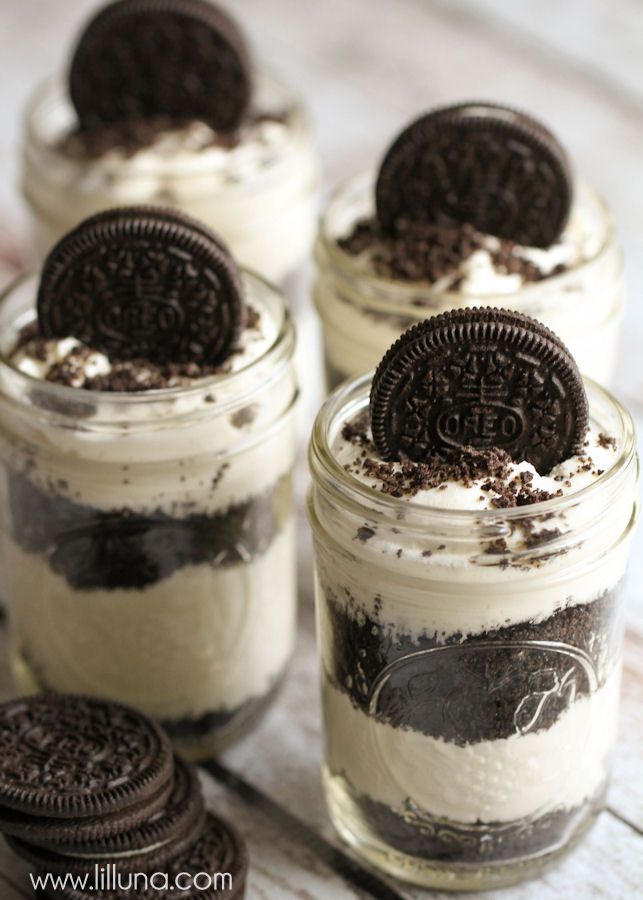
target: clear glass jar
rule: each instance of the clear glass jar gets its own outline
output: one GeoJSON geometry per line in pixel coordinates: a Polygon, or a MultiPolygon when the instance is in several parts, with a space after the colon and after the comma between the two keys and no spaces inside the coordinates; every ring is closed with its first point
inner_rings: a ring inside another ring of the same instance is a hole
{"type": "Polygon", "coordinates": [[[195,757],[213,753],[244,733],[261,714],[281,683],[293,648],[296,615],[295,538],[292,475],[296,446],[294,412],[298,391],[293,364],[295,333],[282,296],[259,278],[245,274],[247,300],[269,322],[271,339],[266,352],[234,373],[198,380],[186,387],[129,394],[89,392],[36,379],[14,368],[8,358],[18,330],[33,319],[37,279],[30,277],[11,287],[0,299],[0,512],[4,574],[9,611],[13,670],[19,691],[55,690],[111,697],[133,705],[162,721],[183,752],[195,757]]]}
{"type": "Polygon", "coordinates": [[[367,172],[344,183],[331,200],[322,218],[315,251],[317,275],[314,291],[315,304],[322,322],[327,383],[331,389],[347,378],[355,377],[373,369],[393,342],[412,325],[430,316],[455,308],[477,305],[511,308],[540,320],[554,331],[570,348],[582,372],[603,384],[608,384],[615,367],[619,327],[623,316],[625,293],[622,258],[612,218],[602,200],[582,182],[576,186],[575,205],[579,215],[592,224],[593,235],[587,261],[562,273],[523,286],[518,292],[498,294],[468,294],[461,291],[435,291],[427,284],[387,279],[373,274],[360,260],[341,249],[336,240],[348,234],[355,222],[374,215],[374,173],[367,172]]]}
{"type": "Polygon", "coordinates": [[[631,534],[636,520],[638,467],[632,422],[626,411],[598,384],[587,382],[593,424],[618,440],[613,466],[587,487],[565,497],[507,510],[457,511],[433,508],[376,492],[345,471],[330,451],[339,428],[368,407],[370,376],[345,385],[326,402],[315,424],[310,451],[313,482],[309,497],[309,515],[314,535],[318,628],[321,658],[325,746],[324,781],[331,817],[340,834],[363,856],[392,875],[429,887],[473,890],[504,886],[535,875],[586,832],[601,804],[608,778],[617,721],[623,621],[623,582],[631,534]]]}
{"type": "Polygon", "coordinates": [[[257,79],[255,108],[268,113],[287,112],[286,132],[274,147],[240,145],[232,151],[215,148],[197,151],[171,144],[160,149],[146,148],[130,156],[114,151],[93,159],[70,154],[60,143],[75,127],[76,117],[60,77],[43,84],[32,97],[26,112],[22,167],[23,192],[32,215],[34,243],[37,259],[43,258],[55,242],[83,219],[106,208],[136,204],[148,204],[175,207],[209,225],[224,238],[237,262],[273,281],[279,282],[305,258],[313,241],[316,224],[320,169],[310,124],[302,102],[286,86],[264,74],[257,79]]]}

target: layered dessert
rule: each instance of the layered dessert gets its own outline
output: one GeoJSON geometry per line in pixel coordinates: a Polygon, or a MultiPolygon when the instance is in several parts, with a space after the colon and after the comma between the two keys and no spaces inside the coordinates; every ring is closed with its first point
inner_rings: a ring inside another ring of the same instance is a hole
{"type": "Polygon", "coordinates": [[[208,224],[224,237],[239,262],[273,280],[281,280],[305,257],[314,236],[319,167],[307,114],[297,95],[264,71],[256,71],[241,30],[225,13],[205,0],[155,5],[134,0],[118,0],[91,20],[78,42],[71,59],[66,86],[57,78],[40,88],[28,107],[23,162],[23,190],[34,219],[36,251],[41,258],[63,234],[87,216],[116,205],[148,203],[178,208],[208,224]]]}
{"type": "Polygon", "coordinates": [[[281,682],[293,645],[296,603],[292,470],[295,447],[293,408],[298,393],[292,366],[294,335],[281,295],[253,276],[239,276],[221,242],[199,225],[164,211],[130,209],[101,216],[82,225],[52,253],[40,281],[26,279],[5,294],[0,311],[3,339],[0,394],[3,542],[15,672],[22,689],[83,692],[125,701],[158,718],[190,754],[208,752],[232,739],[257,717],[281,682]]]}
{"type": "Polygon", "coordinates": [[[429,315],[482,302],[512,308],[539,319],[561,336],[572,350],[582,372],[606,384],[615,364],[618,330],[624,303],[622,263],[610,213],[596,193],[573,172],[557,139],[532,118],[503,107],[484,103],[464,104],[427,114],[400,134],[377,171],[369,171],[342,184],[323,215],[316,248],[318,272],[314,299],[323,324],[327,379],[330,387],[373,368],[391,343],[407,328],[429,315]],[[530,226],[535,210],[554,205],[555,193],[564,206],[556,212],[555,226],[540,235],[530,226]],[[396,179],[414,186],[417,194],[401,192],[402,202],[387,212],[385,187],[396,179]],[[391,156],[405,155],[403,177],[392,167],[391,156]],[[539,199],[533,193],[551,187],[555,178],[557,188],[539,199]],[[546,160],[533,158],[546,147],[551,157],[546,160]],[[526,162],[524,171],[516,173],[520,153],[526,162]],[[518,148],[514,159],[509,144],[518,148]]]}
{"type": "Polygon", "coordinates": [[[311,453],[314,482],[309,505],[314,534],[325,735],[325,782],[332,819],[342,835],[372,861],[399,876],[428,886],[473,889],[510,884],[534,872],[587,829],[604,795],[617,726],[624,575],[630,535],[636,515],[637,470],[630,417],[603,391],[588,382],[589,415],[584,419],[582,395],[569,385],[559,393],[561,370],[550,380],[538,359],[545,340],[550,360],[565,352],[555,338],[519,316],[520,349],[504,340],[516,320],[494,318],[497,311],[470,311],[439,316],[404,337],[389,352],[374,379],[365,376],[331,397],[317,422],[311,453]],[[465,316],[477,316],[477,344],[468,348],[465,316]]]}

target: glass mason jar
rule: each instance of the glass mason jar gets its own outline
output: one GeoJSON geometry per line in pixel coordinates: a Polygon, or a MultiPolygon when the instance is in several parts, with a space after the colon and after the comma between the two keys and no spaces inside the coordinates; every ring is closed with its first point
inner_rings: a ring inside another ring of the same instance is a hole
{"type": "Polygon", "coordinates": [[[321,220],[315,251],[317,270],[314,299],[322,323],[327,383],[330,390],[346,378],[355,377],[373,369],[393,342],[412,325],[430,316],[455,308],[478,305],[511,308],[540,320],[554,331],[569,347],[583,373],[603,384],[609,383],[616,361],[619,326],[623,316],[625,293],[622,258],[612,217],[602,200],[584,183],[577,184],[575,202],[578,213],[591,223],[592,240],[587,261],[564,272],[523,286],[517,292],[498,294],[468,294],[461,291],[434,291],[429,284],[388,279],[367,271],[363,261],[341,249],[336,240],[348,234],[356,221],[374,216],[374,173],[367,172],[344,183],[331,200],[321,220]]]}
{"type": "Polygon", "coordinates": [[[272,339],[265,353],[236,372],[194,381],[190,386],[130,394],[86,391],[39,380],[17,370],[7,356],[19,330],[33,319],[37,281],[32,276],[15,284],[0,299],[0,510],[4,575],[9,611],[13,670],[19,691],[56,690],[113,698],[135,706],[161,721],[184,753],[192,757],[213,753],[245,732],[263,712],[283,678],[293,647],[296,614],[295,541],[292,474],[296,445],[294,413],[298,391],[292,359],[296,338],[282,295],[255,276],[244,275],[247,299],[270,323],[272,339]]]}
{"type": "Polygon", "coordinates": [[[318,629],[321,656],[325,749],[324,781],[331,817],[339,833],[362,855],[394,876],[430,887],[474,890],[509,885],[536,874],[586,832],[601,804],[608,778],[617,722],[623,622],[623,582],[631,534],[636,520],[638,467],[632,422],[626,411],[602,388],[588,381],[592,423],[619,441],[613,467],[577,493],[525,507],[502,510],[450,511],[388,496],[361,483],[339,465],[330,450],[342,424],[368,408],[369,375],[343,387],[326,402],[315,424],[310,451],[313,483],[309,497],[309,515],[314,535],[318,629]]]}
{"type": "Polygon", "coordinates": [[[150,204],[177,208],[211,226],[226,241],[236,261],[273,281],[280,281],[304,259],[312,245],[316,223],[320,170],[310,123],[301,100],[279,82],[265,75],[258,77],[256,108],[269,114],[287,112],[285,136],[272,148],[255,145],[226,150],[218,147],[196,150],[173,144],[158,149],[146,148],[132,155],[111,151],[98,158],[81,157],[66,150],[61,142],[75,127],[76,117],[61,79],[50,80],[38,89],[27,107],[23,148],[23,192],[32,215],[34,244],[38,260],[45,256],[54,243],[86,217],[107,208],[136,204],[150,204]]]}

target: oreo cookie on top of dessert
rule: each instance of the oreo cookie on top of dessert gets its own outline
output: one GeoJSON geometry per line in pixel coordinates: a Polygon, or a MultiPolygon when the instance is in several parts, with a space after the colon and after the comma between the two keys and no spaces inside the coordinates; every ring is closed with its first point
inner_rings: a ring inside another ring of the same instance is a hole
{"type": "Polygon", "coordinates": [[[516,882],[590,824],[605,787],[616,729],[622,622],[622,586],[631,531],[636,517],[637,471],[632,422],[608,392],[583,379],[565,344],[542,324],[512,311],[489,307],[449,311],[413,326],[386,353],[374,375],[351,382],[329,398],[318,419],[311,446],[313,481],[309,509],[314,533],[326,740],[325,781],[331,814],[339,830],[371,860],[394,873],[429,886],[477,888],[516,882]]]}
{"type": "Polygon", "coordinates": [[[479,101],[439,107],[406,126],[384,154],[378,170],[349,181],[339,189],[323,217],[317,248],[319,271],[315,300],[325,327],[326,354],[329,384],[369,370],[401,332],[426,316],[482,302],[512,308],[539,319],[560,334],[570,346],[582,371],[606,382],[614,359],[616,328],[624,298],[620,258],[610,217],[601,200],[574,176],[566,151],[552,132],[533,116],[499,104],[479,101]]]}
{"type": "Polygon", "coordinates": [[[0,301],[3,358],[0,364],[0,458],[5,486],[1,506],[8,592],[13,621],[13,658],[17,679],[24,688],[94,693],[131,703],[162,720],[190,752],[204,752],[233,738],[257,716],[278,686],[290,654],[294,630],[294,534],[291,481],[295,444],[293,409],[298,392],[292,362],[294,331],[282,296],[258,278],[240,271],[222,241],[202,224],[171,211],[145,206],[106,211],[84,222],[59,242],[45,263],[41,277],[19,281],[0,301]]]}
{"type": "Polygon", "coordinates": [[[29,110],[24,159],[24,190],[35,219],[39,249],[43,253],[70,228],[88,215],[121,203],[150,203],[176,207],[205,221],[225,236],[239,260],[273,278],[280,278],[299,262],[311,241],[314,224],[318,166],[308,119],[299,99],[286,87],[256,69],[246,36],[232,15],[206,0],[115,0],[91,15],[70,55],[65,86],[53,81],[38,93],[29,110]],[[276,207],[283,209],[279,222],[272,219],[276,207]]]}

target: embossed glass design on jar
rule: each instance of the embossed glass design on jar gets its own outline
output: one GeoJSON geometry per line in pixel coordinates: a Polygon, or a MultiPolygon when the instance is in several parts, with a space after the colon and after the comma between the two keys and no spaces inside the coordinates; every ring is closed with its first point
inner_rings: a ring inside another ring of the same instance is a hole
{"type": "Polygon", "coordinates": [[[341,381],[358,376],[374,368],[394,341],[408,328],[427,317],[456,308],[479,305],[510,308],[540,320],[557,334],[570,349],[582,372],[603,384],[609,384],[616,361],[619,328],[623,315],[625,296],[622,257],[611,215],[601,199],[584,183],[577,184],[574,208],[577,219],[583,221],[586,234],[585,261],[560,274],[499,293],[498,278],[482,292],[468,292],[465,285],[458,290],[438,290],[427,283],[394,280],[378,276],[366,261],[343,250],[337,240],[348,235],[357,221],[374,216],[374,173],[368,172],[344,182],[331,200],[322,218],[315,248],[317,273],[313,299],[322,322],[326,376],[329,389],[336,387],[341,381]]]}
{"type": "Polygon", "coordinates": [[[632,422],[626,411],[598,384],[587,382],[593,426],[618,440],[612,466],[587,486],[565,496],[513,509],[449,510],[378,493],[345,470],[332,450],[344,424],[368,409],[370,375],[341,388],[327,401],[316,421],[309,453],[313,482],[309,497],[309,514],[314,536],[318,632],[321,658],[325,748],[324,781],[331,817],[340,834],[362,855],[391,874],[428,887],[471,890],[505,886],[536,874],[580,837],[591,824],[604,796],[616,732],[623,623],[623,584],[631,533],[636,520],[638,467],[632,422]]]}
{"type": "Polygon", "coordinates": [[[247,302],[259,312],[267,339],[262,353],[234,372],[196,380],[184,387],[128,394],[86,391],[40,380],[15,369],[8,357],[20,329],[33,320],[37,279],[21,280],[0,298],[0,507],[4,573],[10,617],[12,664],[19,691],[56,690],[114,698],[138,707],[162,722],[183,751],[193,757],[213,753],[245,732],[261,714],[280,685],[293,648],[296,615],[295,538],[292,474],[296,445],[294,413],[298,391],[293,364],[295,334],[282,295],[259,278],[245,274],[247,302]]]}
{"type": "Polygon", "coordinates": [[[303,261],[313,242],[317,218],[320,168],[312,130],[303,102],[287,87],[264,73],[257,78],[255,108],[267,115],[285,116],[282,121],[267,122],[262,133],[232,149],[216,144],[202,148],[198,122],[193,133],[172,132],[133,154],[110,150],[95,158],[66,150],[62,140],[75,128],[76,117],[61,79],[53,79],[41,86],[27,107],[22,162],[22,188],[32,216],[34,249],[41,260],[56,242],[83,219],[110,207],[146,204],[177,208],[210,226],[226,241],[236,261],[273,281],[281,281],[303,261]]]}

